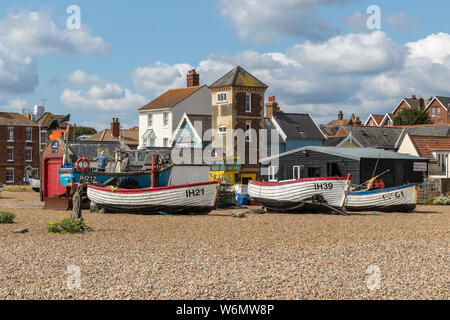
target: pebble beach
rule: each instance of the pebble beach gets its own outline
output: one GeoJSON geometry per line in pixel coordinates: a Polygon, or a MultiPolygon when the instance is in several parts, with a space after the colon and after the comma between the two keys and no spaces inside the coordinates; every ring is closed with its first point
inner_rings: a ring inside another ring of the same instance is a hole
{"type": "Polygon", "coordinates": [[[250,214],[241,219],[230,215],[238,210],[217,210],[208,215],[195,216],[107,214],[83,212],[84,220],[94,231],[75,235],[48,234],[45,221],[54,221],[64,216],[70,216],[70,212],[44,210],[37,193],[3,192],[0,196],[0,209],[12,209],[17,215],[14,224],[0,224],[0,299],[272,299],[449,299],[449,268],[450,208],[443,206],[419,206],[415,213],[359,213],[348,216],[329,214],[277,214],[250,214]],[[78,267],[81,282],[78,288],[68,288],[68,266],[78,267]],[[12,231],[26,227],[30,232],[18,234],[12,231]]]}

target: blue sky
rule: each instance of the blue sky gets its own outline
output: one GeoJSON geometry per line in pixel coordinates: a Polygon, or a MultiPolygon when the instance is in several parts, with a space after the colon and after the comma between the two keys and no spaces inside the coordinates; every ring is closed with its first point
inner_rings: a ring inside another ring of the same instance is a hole
{"type": "Polygon", "coordinates": [[[0,59],[4,63],[0,69],[0,109],[16,111],[38,104],[45,97],[47,109],[55,113],[71,113],[76,123],[95,126],[99,129],[107,126],[112,117],[119,117],[125,127],[137,124],[137,108],[169,88],[185,85],[185,70],[191,67],[198,68],[203,83],[209,84],[237,64],[241,65],[270,86],[267,95],[276,95],[283,110],[293,112],[310,112],[318,122],[326,122],[334,117],[339,109],[365,117],[372,112],[381,114],[392,110],[401,97],[412,95],[450,95],[450,59],[448,14],[450,10],[450,3],[444,0],[430,1],[276,0],[256,1],[249,0],[191,1],[37,1],[3,0],[0,5],[0,59]],[[66,28],[67,7],[74,4],[80,7],[83,34],[72,36],[66,28]],[[366,9],[374,3],[381,8],[381,30],[371,32],[365,27],[366,9]],[[34,14],[40,18],[35,21],[30,18],[34,14]],[[15,83],[7,82],[9,76],[15,83]]]}

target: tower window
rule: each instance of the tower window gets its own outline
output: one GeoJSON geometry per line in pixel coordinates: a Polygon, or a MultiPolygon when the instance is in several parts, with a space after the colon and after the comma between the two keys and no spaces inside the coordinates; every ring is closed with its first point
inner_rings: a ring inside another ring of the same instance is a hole
{"type": "Polygon", "coordinates": [[[251,112],[251,94],[246,94],[246,112],[251,112]]]}
{"type": "Polygon", "coordinates": [[[217,96],[217,102],[227,102],[227,93],[225,92],[223,93],[218,93],[217,96]]]}

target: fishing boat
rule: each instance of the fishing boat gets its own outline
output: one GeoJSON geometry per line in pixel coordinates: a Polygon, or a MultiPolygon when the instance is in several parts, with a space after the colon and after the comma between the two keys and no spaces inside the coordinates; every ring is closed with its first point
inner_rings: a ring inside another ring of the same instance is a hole
{"type": "Polygon", "coordinates": [[[300,208],[306,203],[312,200],[324,204],[329,207],[338,208],[342,206],[342,200],[344,196],[346,183],[349,178],[337,177],[319,177],[317,178],[310,178],[272,182],[250,181],[248,185],[248,193],[252,199],[259,202],[265,207],[271,210],[290,211],[300,208]]]}
{"type": "Polygon", "coordinates": [[[203,214],[208,213],[214,208],[219,186],[219,182],[207,182],[201,183],[162,187],[138,189],[118,189],[111,187],[106,188],[92,185],[88,185],[87,190],[87,195],[89,199],[100,207],[110,212],[143,213],[186,213],[203,214]]]}
{"type": "Polygon", "coordinates": [[[409,184],[407,185],[384,189],[356,191],[350,191],[347,195],[344,204],[345,209],[349,211],[370,211],[393,212],[412,212],[415,210],[417,201],[417,189],[416,184],[409,184]]]}

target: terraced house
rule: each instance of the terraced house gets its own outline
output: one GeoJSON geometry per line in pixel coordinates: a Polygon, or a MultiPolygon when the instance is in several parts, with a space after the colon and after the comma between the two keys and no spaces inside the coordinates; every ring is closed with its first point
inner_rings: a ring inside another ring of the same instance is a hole
{"type": "Polygon", "coordinates": [[[34,122],[27,117],[18,113],[0,112],[0,148],[3,152],[0,152],[0,184],[18,184],[26,181],[31,177],[39,177],[39,153],[40,149],[39,142],[39,125],[34,122]]]}

